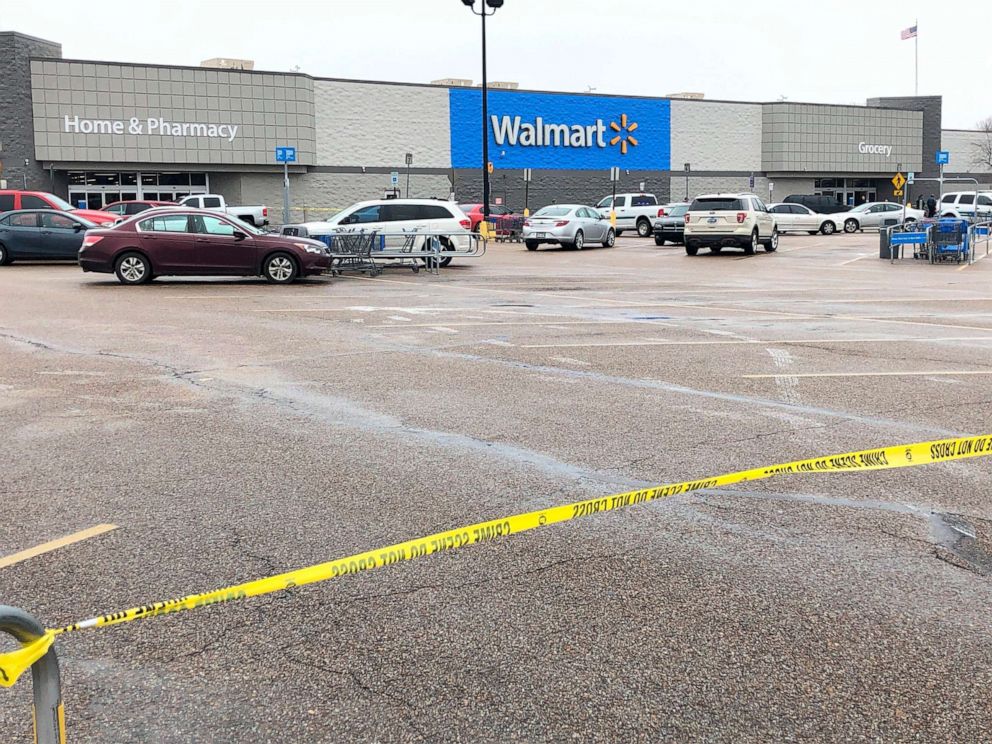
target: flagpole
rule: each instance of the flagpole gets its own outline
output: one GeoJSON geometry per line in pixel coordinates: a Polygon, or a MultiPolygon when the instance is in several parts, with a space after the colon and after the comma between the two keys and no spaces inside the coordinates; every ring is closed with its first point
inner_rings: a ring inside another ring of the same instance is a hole
{"type": "Polygon", "coordinates": [[[914,35],[914,65],[915,69],[914,76],[914,96],[918,98],[918,17],[914,22],[914,27],[916,31],[914,35]]]}

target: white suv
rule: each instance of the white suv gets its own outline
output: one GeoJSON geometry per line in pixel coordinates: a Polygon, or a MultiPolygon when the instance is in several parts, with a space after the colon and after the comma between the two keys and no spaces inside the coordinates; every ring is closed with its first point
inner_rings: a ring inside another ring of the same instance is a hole
{"type": "Polygon", "coordinates": [[[625,230],[635,229],[640,237],[651,237],[653,220],[660,216],[658,212],[659,205],[655,194],[639,193],[618,194],[614,197],[608,195],[595,205],[600,215],[609,218],[611,209],[615,211],[616,219],[615,230],[617,237],[625,230]]]}
{"type": "MultiPolygon", "coordinates": [[[[358,202],[323,221],[282,226],[282,233],[314,237],[331,235],[344,230],[384,233],[383,248],[402,248],[406,238],[405,233],[419,232],[443,234],[439,239],[442,251],[466,250],[470,248],[469,232],[471,221],[455,202],[434,199],[388,199],[358,202]]],[[[439,262],[441,266],[447,266],[453,260],[449,256],[439,262]]]]}
{"type": "MultiPolygon", "coordinates": [[[[975,203],[976,199],[976,191],[948,192],[941,197],[937,214],[942,217],[967,218],[974,218],[976,211],[975,203]]],[[[977,199],[978,205],[977,210],[979,218],[984,221],[992,218],[992,192],[977,192],[977,199]]]]}
{"type": "Polygon", "coordinates": [[[687,255],[695,256],[700,247],[708,247],[715,253],[728,246],[742,247],[747,255],[754,254],[760,244],[768,252],[773,252],[778,248],[779,233],[775,217],[755,194],[737,194],[715,194],[696,197],[691,204],[685,216],[684,240],[687,255]]]}

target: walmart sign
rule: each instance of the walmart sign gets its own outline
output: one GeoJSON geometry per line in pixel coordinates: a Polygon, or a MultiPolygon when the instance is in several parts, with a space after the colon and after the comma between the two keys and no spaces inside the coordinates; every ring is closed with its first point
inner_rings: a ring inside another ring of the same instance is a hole
{"type": "MultiPolygon", "coordinates": [[[[489,91],[489,155],[496,168],[574,169],[581,170],[608,169],[613,166],[641,170],[670,170],[670,105],[668,101],[604,96],[489,91]]],[[[449,97],[452,166],[456,168],[476,168],[481,161],[481,91],[476,89],[450,89],[449,97]]]]}

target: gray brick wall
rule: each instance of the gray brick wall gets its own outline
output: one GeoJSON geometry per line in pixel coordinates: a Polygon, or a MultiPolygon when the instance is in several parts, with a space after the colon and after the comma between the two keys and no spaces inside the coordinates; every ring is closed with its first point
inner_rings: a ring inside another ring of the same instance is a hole
{"type": "MultiPolygon", "coordinates": [[[[767,199],[768,191],[768,178],[756,175],[754,189],[749,188],[749,175],[713,176],[690,174],[688,191],[690,200],[696,196],[703,194],[753,192],[763,199],[767,199]]],[[[680,201],[685,198],[686,188],[686,180],[684,175],[672,175],[670,179],[672,200],[680,201]]]]}
{"type": "Polygon", "coordinates": [[[682,169],[684,163],[689,162],[694,171],[721,170],[762,171],[762,105],[698,101],[672,100],[671,105],[671,167],[673,171],[682,169]]]}
{"type": "Polygon", "coordinates": [[[978,145],[992,140],[992,136],[980,131],[950,130],[943,130],[942,135],[942,149],[949,151],[950,155],[950,164],[945,168],[946,172],[960,173],[965,172],[992,173],[992,166],[982,160],[982,155],[978,145]]]}
{"type": "Polygon", "coordinates": [[[894,173],[898,163],[902,163],[904,169],[920,170],[922,166],[923,112],[891,109],[783,103],[765,104],[763,111],[763,171],[776,171],[820,173],[894,173]],[[860,142],[875,145],[892,145],[890,155],[859,153],[860,142]]]}
{"type": "Polygon", "coordinates": [[[867,105],[910,111],[918,111],[922,113],[922,162],[916,167],[904,166],[909,170],[913,170],[924,177],[937,177],[939,169],[935,161],[935,152],[941,148],[942,100],[941,96],[922,96],[920,97],[890,97],[872,98],[867,101],[867,105]]]}
{"type": "MultiPolygon", "coordinates": [[[[531,210],[553,203],[579,203],[593,205],[613,192],[607,171],[571,170],[558,170],[550,171],[533,169],[529,191],[529,204],[531,210]]],[[[644,182],[646,192],[655,194],[660,202],[667,201],[669,192],[669,178],[667,172],[623,170],[616,189],[617,193],[639,191],[640,182],[644,182]]],[[[492,199],[502,197],[507,206],[516,209],[522,209],[524,205],[525,189],[522,170],[496,170],[490,177],[492,199]]],[[[482,181],[480,170],[455,169],[455,198],[460,202],[482,202],[482,181]]]]}
{"type": "Polygon", "coordinates": [[[38,159],[57,161],[86,161],[108,163],[274,165],[274,148],[278,145],[296,145],[300,164],[313,164],[315,153],[313,80],[307,76],[268,73],[68,61],[35,61],[31,63],[30,87],[33,101],[35,148],[38,159]],[[234,137],[160,134],[148,125],[149,118],[180,124],[213,124],[239,127],[234,137]],[[66,115],[74,123],[77,119],[122,122],[123,131],[115,133],[85,133],[65,124],[66,115]],[[131,121],[135,120],[137,133],[132,132],[131,121]]]}
{"type": "Polygon", "coordinates": [[[317,164],[329,166],[368,166],[403,167],[405,152],[413,153],[415,167],[450,168],[449,89],[436,87],[315,80],[314,91],[317,124],[317,164]]]}
{"type": "MultiPolygon", "coordinates": [[[[0,178],[6,180],[8,188],[23,188],[25,177],[29,189],[48,191],[54,189],[50,175],[36,160],[32,115],[30,56],[61,58],[61,45],[14,32],[0,32],[0,136],[2,172],[0,178]],[[23,165],[26,158],[29,162],[28,166],[23,165]]],[[[58,183],[54,187],[58,193],[58,183]]]]}

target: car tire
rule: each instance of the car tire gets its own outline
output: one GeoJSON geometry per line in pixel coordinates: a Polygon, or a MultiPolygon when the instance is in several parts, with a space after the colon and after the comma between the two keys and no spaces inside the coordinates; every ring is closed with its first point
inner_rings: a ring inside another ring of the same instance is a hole
{"type": "Polygon", "coordinates": [[[115,263],[115,273],[120,283],[127,285],[139,285],[150,281],[152,274],[150,262],[143,254],[134,251],[125,253],[119,257],[115,263]]]}
{"type": "Polygon", "coordinates": [[[849,234],[857,232],[859,228],[859,222],[855,219],[851,218],[845,220],[844,225],[844,232],[849,234]]]}
{"type": "Polygon", "coordinates": [[[688,256],[696,256],[698,252],[698,246],[692,245],[687,244],[685,247],[685,251],[688,256]]]}
{"type": "Polygon", "coordinates": [[[836,232],[836,225],[831,221],[826,221],[821,225],[820,232],[824,235],[830,235],[836,232]]]}
{"type": "Polygon", "coordinates": [[[815,235],[819,232],[816,230],[810,230],[812,231],[807,231],[810,236],[815,235]]]}
{"type": "Polygon", "coordinates": [[[654,240],[656,245],[659,246],[663,246],[666,244],[666,240],[663,238],[656,236],[655,236],[654,240]]]}
{"type": "MultiPolygon", "coordinates": [[[[441,248],[441,252],[455,252],[455,247],[449,238],[442,236],[438,238],[441,248]]],[[[445,257],[440,259],[439,263],[440,267],[447,267],[452,261],[454,257],[445,257]]]]}
{"type": "Polygon", "coordinates": [[[576,232],[572,245],[573,248],[580,251],[584,248],[584,237],[583,232],[580,230],[576,232]]]}
{"type": "Polygon", "coordinates": [[[777,251],[779,240],[779,234],[777,228],[773,228],[772,236],[768,240],[763,242],[763,245],[765,252],[770,253],[777,251]]]}
{"type": "Polygon", "coordinates": [[[291,255],[282,252],[278,252],[269,255],[264,259],[262,267],[262,274],[269,283],[278,284],[288,284],[293,282],[297,277],[299,273],[299,269],[295,260],[291,255]]]}
{"type": "Polygon", "coordinates": [[[652,229],[650,222],[645,219],[639,219],[636,224],[636,228],[638,236],[644,238],[651,235],[652,229]]]}
{"type": "Polygon", "coordinates": [[[8,265],[13,262],[9,252],[4,244],[0,243],[0,266],[4,266],[8,265]]]}
{"type": "Polygon", "coordinates": [[[750,241],[744,245],[744,253],[747,255],[754,255],[759,244],[759,233],[756,227],[751,234],[750,241]]]}
{"type": "Polygon", "coordinates": [[[616,237],[620,237],[623,233],[623,230],[616,230],[616,237]]]}
{"type": "Polygon", "coordinates": [[[535,251],[538,249],[539,243],[536,241],[527,240],[525,243],[527,250],[531,251],[535,251]]]}
{"type": "Polygon", "coordinates": [[[603,247],[610,248],[614,247],[615,243],[615,232],[611,227],[607,232],[606,237],[602,243],[603,247]]]}

